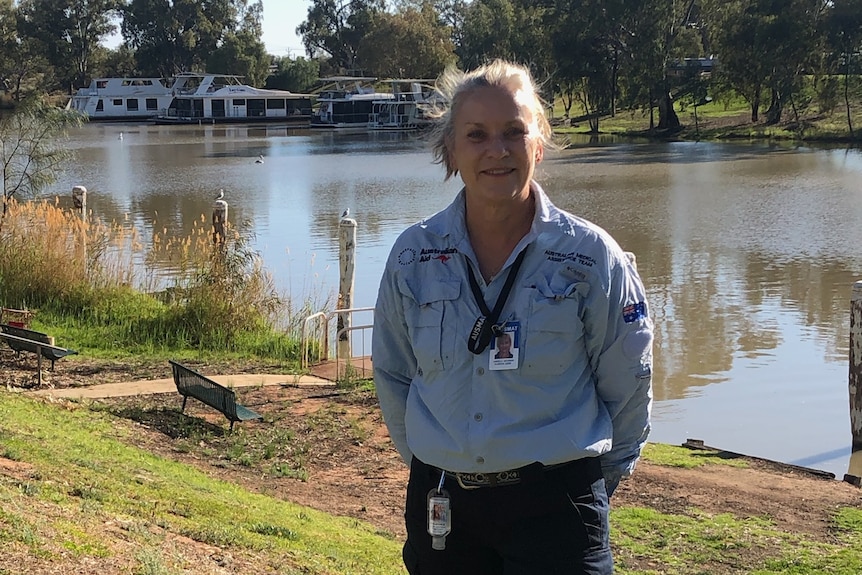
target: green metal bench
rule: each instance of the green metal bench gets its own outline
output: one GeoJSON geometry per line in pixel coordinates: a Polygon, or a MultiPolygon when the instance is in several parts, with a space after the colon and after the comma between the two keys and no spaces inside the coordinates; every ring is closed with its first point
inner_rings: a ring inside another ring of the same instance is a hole
{"type": "Polygon", "coordinates": [[[169,359],[172,369],[174,381],[178,391],[183,397],[182,414],[186,406],[187,398],[192,397],[217,410],[226,416],[230,423],[231,432],[235,422],[262,419],[262,415],[236,402],[236,395],[234,391],[225,387],[195,371],[169,359]]]}
{"type": "Polygon", "coordinates": [[[55,361],[79,352],[54,345],[54,339],[46,334],[21,327],[4,324],[0,324],[0,339],[5,340],[9,347],[19,355],[23,351],[34,353],[37,357],[38,381],[40,387],[42,383],[42,357],[51,361],[51,372],[55,366],[55,361]]]}

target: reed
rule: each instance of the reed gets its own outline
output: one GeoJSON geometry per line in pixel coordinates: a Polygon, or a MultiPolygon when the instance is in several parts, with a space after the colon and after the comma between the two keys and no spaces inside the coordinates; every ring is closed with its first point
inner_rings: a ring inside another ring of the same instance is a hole
{"type": "Polygon", "coordinates": [[[297,306],[292,298],[279,295],[258,254],[249,245],[249,234],[229,225],[223,242],[213,243],[212,230],[202,215],[187,235],[172,235],[165,226],[153,234],[152,240],[144,243],[138,231],[124,222],[107,223],[61,207],[58,201],[17,202],[11,201],[0,235],[0,305],[22,309],[39,309],[41,318],[48,314],[71,331],[78,331],[79,346],[103,347],[105,340],[134,349],[183,349],[245,351],[266,357],[299,358],[298,334],[308,301],[297,306]]]}

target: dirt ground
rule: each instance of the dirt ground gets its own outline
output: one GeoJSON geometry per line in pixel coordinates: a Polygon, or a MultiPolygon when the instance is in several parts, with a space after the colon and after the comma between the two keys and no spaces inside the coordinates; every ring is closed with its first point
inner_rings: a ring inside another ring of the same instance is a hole
{"type": "MultiPolygon", "coordinates": [[[[347,392],[328,386],[314,388],[279,385],[236,390],[241,402],[264,415],[264,421],[238,424],[249,438],[283,430],[291,439],[282,454],[302,473],[274,475],[260,465],[245,465],[179,447],[184,418],[177,412],[182,400],[175,394],[102,400],[114,414],[137,421],[141,429],[135,440],[141,448],[196,466],[208,473],[261,492],[334,514],[359,518],[396,537],[403,538],[402,508],[408,471],[390,443],[372,392],[347,392]]],[[[612,505],[649,507],[665,513],[689,514],[693,508],[709,514],[729,513],[739,517],[763,517],[772,519],[780,529],[817,541],[832,541],[834,532],[829,519],[837,507],[862,505],[862,490],[842,481],[826,479],[786,466],[751,459],[750,467],[709,466],[687,470],[641,462],[634,477],[622,483],[612,500],[612,505]]],[[[63,387],[167,377],[165,366],[65,361],[46,377],[47,386],[63,387]]],[[[15,359],[11,354],[0,352],[0,382],[10,390],[25,392],[33,387],[33,358],[15,359]]],[[[190,401],[187,411],[219,440],[230,441],[225,418],[199,403],[190,401]]],[[[219,365],[190,365],[205,374],[250,373],[273,373],[273,365],[227,364],[219,365]]]]}

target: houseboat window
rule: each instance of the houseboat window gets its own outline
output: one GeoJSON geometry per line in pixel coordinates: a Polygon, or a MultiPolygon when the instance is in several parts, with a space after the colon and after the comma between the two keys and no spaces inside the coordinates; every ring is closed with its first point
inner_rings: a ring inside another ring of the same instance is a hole
{"type": "Polygon", "coordinates": [[[113,99],[112,102],[114,106],[122,106],[123,102],[123,100],[121,99],[113,99]]]}
{"type": "Polygon", "coordinates": [[[285,99],[266,99],[266,109],[285,109],[285,99]]]}
{"type": "Polygon", "coordinates": [[[158,110],[158,100],[155,98],[147,98],[146,101],[146,109],[149,111],[154,111],[158,110]]]}
{"type": "Polygon", "coordinates": [[[245,99],[233,99],[233,103],[232,101],[233,106],[244,106],[247,104],[246,103],[245,99]]]}
{"type": "Polygon", "coordinates": [[[100,98],[97,102],[96,108],[96,112],[100,112],[104,111],[104,101],[100,98]]]}
{"type": "Polygon", "coordinates": [[[97,89],[103,89],[107,87],[108,81],[106,80],[97,80],[96,85],[97,89]]]}
{"type": "Polygon", "coordinates": [[[138,99],[134,98],[129,98],[126,102],[126,107],[128,111],[138,111],[139,109],[139,103],[138,99]]]}
{"type": "Polygon", "coordinates": [[[262,117],[266,115],[266,108],[264,99],[248,99],[247,107],[248,109],[246,114],[250,117],[262,117]]]}

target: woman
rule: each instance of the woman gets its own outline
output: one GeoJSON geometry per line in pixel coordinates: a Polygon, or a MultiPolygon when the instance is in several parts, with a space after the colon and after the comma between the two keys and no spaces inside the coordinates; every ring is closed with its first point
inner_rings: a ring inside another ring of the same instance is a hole
{"type": "Polygon", "coordinates": [[[402,554],[411,575],[612,573],[607,500],[621,479],[631,474],[650,430],[652,325],[641,281],[622,249],[602,228],[554,207],[533,175],[551,141],[551,131],[534,84],[526,68],[498,60],[467,73],[448,70],[437,83],[451,105],[440,114],[434,138],[434,158],[446,167],[446,178],[459,174],[465,186],[447,209],[407,229],[395,243],[381,281],[375,313],[373,340],[374,374],[381,408],[393,442],[410,469],[405,515],[408,535],[402,554]],[[488,343],[505,332],[518,342],[518,360],[495,361],[488,343]]]}
{"type": "Polygon", "coordinates": [[[515,357],[512,353],[512,342],[511,335],[504,331],[501,335],[497,336],[496,341],[497,350],[494,356],[495,359],[512,359],[515,357]]]}

